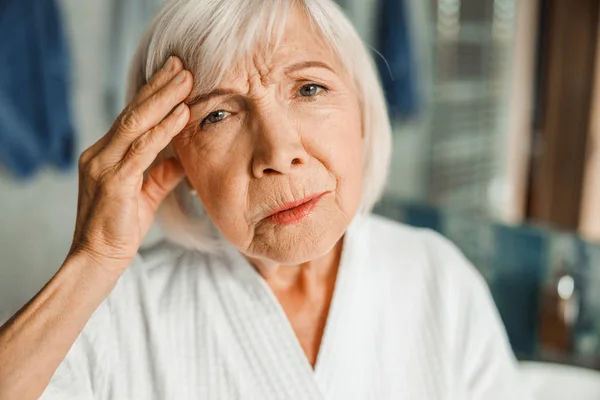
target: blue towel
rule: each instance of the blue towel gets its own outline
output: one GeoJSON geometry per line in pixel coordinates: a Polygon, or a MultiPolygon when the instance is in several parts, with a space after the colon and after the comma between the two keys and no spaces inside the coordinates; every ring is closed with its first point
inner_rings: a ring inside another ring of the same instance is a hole
{"type": "Polygon", "coordinates": [[[391,117],[396,118],[408,118],[416,116],[419,111],[419,105],[418,86],[414,54],[411,43],[410,26],[408,19],[407,5],[405,0],[380,0],[379,17],[377,36],[377,48],[384,60],[377,56],[377,62],[391,117]]]}
{"type": "Polygon", "coordinates": [[[0,49],[0,162],[7,166],[17,177],[31,177],[45,164],[51,164],[61,170],[67,169],[73,164],[74,152],[74,135],[69,104],[69,64],[67,44],[62,29],[59,11],[54,0],[0,0],[0,49]]]}

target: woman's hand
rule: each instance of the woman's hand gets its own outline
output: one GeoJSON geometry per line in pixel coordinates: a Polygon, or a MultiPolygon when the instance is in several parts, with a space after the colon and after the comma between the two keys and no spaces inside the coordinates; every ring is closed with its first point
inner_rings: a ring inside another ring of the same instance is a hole
{"type": "Polygon", "coordinates": [[[157,156],[186,125],[190,116],[189,107],[182,102],[191,92],[193,78],[190,72],[184,70],[182,63],[177,57],[171,57],[117,119],[107,134],[82,153],[79,162],[79,192],[76,225],[70,255],[83,255],[112,274],[120,274],[129,266],[151,226],[157,209],[166,196],[173,190],[184,177],[183,170],[177,160],[171,158],[163,161],[152,168],[144,180],[144,173],[155,160],[157,156]]]}
{"type": "Polygon", "coordinates": [[[122,273],[130,264],[152,223],[156,209],[165,197],[182,179],[184,174],[180,165],[173,159],[165,160],[151,169],[146,180],[143,174],[154,162],[158,154],[188,123],[190,111],[183,102],[192,89],[192,75],[184,70],[180,60],[171,58],[143,89],[121,115],[107,134],[83,153],[80,159],[80,173],[78,209],[74,239],[69,256],[53,277],[36,296],[0,328],[0,398],[38,398],[47,386],[52,376],[95,310],[110,293],[122,273]]]}
{"type": "Polygon", "coordinates": [[[146,180],[143,174],[154,162],[158,154],[187,124],[191,112],[183,102],[190,92],[192,85],[192,74],[184,70],[180,60],[172,57],[124,111],[107,134],[83,153],[80,159],[80,172],[78,210],[73,245],[65,262],[43,289],[6,323],[0,327],[0,398],[38,398],[95,310],[110,293],[122,273],[130,264],[152,223],[156,209],[165,197],[185,177],[181,167],[174,159],[165,160],[151,169],[146,180]]]}

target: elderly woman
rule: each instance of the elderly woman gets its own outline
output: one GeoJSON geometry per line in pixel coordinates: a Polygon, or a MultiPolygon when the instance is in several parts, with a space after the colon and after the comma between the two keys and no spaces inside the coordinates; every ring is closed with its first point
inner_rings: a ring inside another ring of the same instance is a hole
{"type": "Polygon", "coordinates": [[[515,360],[484,281],[453,246],[432,232],[410,228],[368,215],[383,189],[390,155],[390,127],[380,85],[366,49],[347,19],[331,0],[173,0],[166,3],[141,42],[130,75],[131,102],[108,133],[82,154],[80,161],[80,190],[73,246],[53,279],[0,331],[0,399],[232,399],[518,399],[527,397],[519,385],[515,360]],[[151,226],[156,209],[167,239],[138,253],[140,244],[151,226]]]}

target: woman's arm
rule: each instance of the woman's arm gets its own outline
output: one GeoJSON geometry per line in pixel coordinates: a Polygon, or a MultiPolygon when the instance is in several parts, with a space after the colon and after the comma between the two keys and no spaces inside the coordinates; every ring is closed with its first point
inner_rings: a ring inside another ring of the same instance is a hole
{"type": "Polygon", "coordinates": [[[117,120],[109,132],[82,154],[79,161],[79,191],[77,215],[73,243],[66,261],[49,283],[25,306],[0,329],[0,399],[22,399],[38,398],[95,310],[108,295],[121,275],[132,262],[153,221],[155,212],[162,201],[185,176],[177,160],[169,159],[152,166],[157,156],[186,125],[189,119],[189,109],[184,102],[192,88],[192,78],[179,59],[172,56],[165,65],[139,93],[117,120]],[[144,180],[144,173],[150,168],[149,176],[144,180]]]}
{"type": "Polygon", "coordinates": [[[93,261],[81,253],[69,257],[60,269],[41,291],[0,329],[0,399],[26,399],[39,397],[47,385],[50,379],[95,310],[108,295],[118,280],[119,275],[112,275],[95,265],[93,261]]]}

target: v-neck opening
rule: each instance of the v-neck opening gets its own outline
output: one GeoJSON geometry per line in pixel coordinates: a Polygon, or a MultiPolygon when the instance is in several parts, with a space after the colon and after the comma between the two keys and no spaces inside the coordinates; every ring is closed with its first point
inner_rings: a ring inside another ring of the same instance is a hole
{"type": "Polygon", "coordinates": [[[314,368],[311,364],[307,356],[288,316],[272,289],[260,274],[256,272],[264,289],[268,294],[275,307],[278,309],[278,313],[286,327],[286,330],[290,332],[290,337],[293,337],[295,351],[302,359],[315,378],[321,368],[320,365],[323,364],[324,354],[328,348],[331,334],[327,333],[333,330],[331,326],[334,324],[335,312],[338,308],[340,288],[343,288],[348,272],[346,267],[347,261],[346,247],[347,247],[348,232],[347,231],[342,239],[342,251],[339,260],[339,264],[337,268],[335,280],[322,334],[317,353],[314,368]]]}
{"type": "Polygon", "coordinates": [[[341,307],[341,298],[344,292],[353,290],[354,262],[352,253],[356,252],[356,241],[352,239],[356,234],[361,216],[356,216],[347,229],[342,239],[342,247],[331,300],[328,308],[327,315],[318,350],[315,364],[312,366],[286,313],[273,291],[266,281],[245,257],[232,247],[238,262],[245,265],[239,272],[241,277],[248,283],[252,281],[259,284],[264,293],[268,295],[270,303],[276,308],[280,322],[284,324],[285,329],[294,340],[294,353],[301,357],[303,363],[315,379],[320,375],[320,371],[326,368],[327,360],[327,354],[332,345],[335,324],[341,307]]]}

